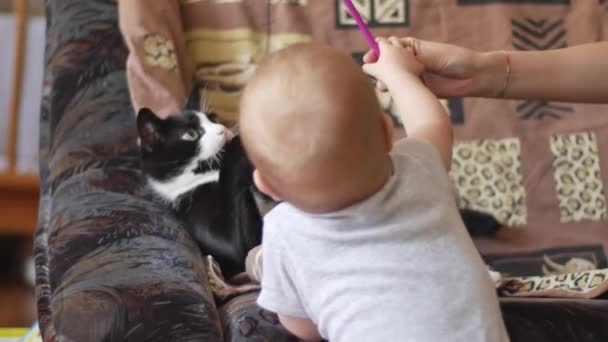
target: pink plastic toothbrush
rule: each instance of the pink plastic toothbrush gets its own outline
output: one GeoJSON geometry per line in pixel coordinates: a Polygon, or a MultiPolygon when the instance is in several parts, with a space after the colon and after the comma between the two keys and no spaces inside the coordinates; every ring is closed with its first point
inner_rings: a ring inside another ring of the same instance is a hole
{"type": "Polygon", "coordinates": [[[360,30],[366,39],[368,44],[373,51],[377,58],[381,57],[378,45],[376,41],[358,12],[351,0],[344,0],[344,3],[352,17],[354,18],[360,30]]]}

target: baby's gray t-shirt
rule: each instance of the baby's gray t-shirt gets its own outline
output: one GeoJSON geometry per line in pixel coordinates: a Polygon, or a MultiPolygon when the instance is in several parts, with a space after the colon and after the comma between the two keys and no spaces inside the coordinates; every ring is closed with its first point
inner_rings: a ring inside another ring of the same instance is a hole
{"type": "Polygon", "coordinates": [[[444,166],[436,149],[427,143],[408,138],[397,142],[391,154],[394,172],[382,189],[371,197],[349,208],[328,214],[317,215],[305,213],[286,203],[277,206],[264,218],[262,291],[258,299],[258,305],[279,314],[311,319],[317,326],[321,335],[331,342],[387,342],[391,341],[434,342],[502,342],[509,341],[499,307],[494,285],[483,262],[461,220],[444,166]]]}

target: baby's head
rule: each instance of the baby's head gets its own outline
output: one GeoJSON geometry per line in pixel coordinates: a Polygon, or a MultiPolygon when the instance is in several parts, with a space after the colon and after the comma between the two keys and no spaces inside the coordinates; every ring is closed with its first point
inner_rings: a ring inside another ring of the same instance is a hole
{"type": "Polygon", "coordinates": [[[258,188],[276,199],[284,200],[304,211],[315,213],[331,212],[351,205],[372,195],[384,184],[390,172],[390,162],[388,156],[392,139],[392,122],[382,112],[371,84],[358,65],[349,57],[329,47],[317,44],[298,44],[276,52],[261,63],[244,90],[241,103],[240,126],[241,137],[248,154],[256,168],[255,179],[258,188]]]}

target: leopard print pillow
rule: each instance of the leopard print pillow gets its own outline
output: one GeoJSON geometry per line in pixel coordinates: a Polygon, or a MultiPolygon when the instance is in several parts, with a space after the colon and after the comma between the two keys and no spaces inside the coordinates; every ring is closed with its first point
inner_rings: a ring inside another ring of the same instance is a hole
{"type": "Polygon", "coordinates": [[[519,139],[503,139],[501,140],[476,140],[461,142],[456,142],[454,146],[452,168],[450,172],[450,177],[455,186],[458,193],[459,202],[461,209],[470,209],[492,214],[499,222],[508,226],[526,225],[527,221],[526,194],[523,185],[523,177],[521,171],[520,151],[521,149],[519,139]]]}
{"type": "Polygon", "coordinates": [[[558,135],[552,137],[550,142],[553,155],[554,176],[559,204],[561,222],[576,222],[584,220],[590,220],[595,221],[605,219],[607,215],[604,191],[600,170],[600,164],[597,141],[594,133],[586,132],[582,133],[558,135]]]}

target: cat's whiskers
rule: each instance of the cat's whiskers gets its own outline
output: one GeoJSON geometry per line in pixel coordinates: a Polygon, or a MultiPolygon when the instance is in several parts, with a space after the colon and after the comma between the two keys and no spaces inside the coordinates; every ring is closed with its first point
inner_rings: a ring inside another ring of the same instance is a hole
{"type": "MultiPolygon", "coordinates": [[[[212,163],[217,164],[218,167],[221,167],[222,163],[223,151],[224,149],[222,148],[221,150],[212,157],[212,163]]],[[[213,166],[212,164],[211,166],[213,166]]]]}
{"type": "Polygon", "coordinates": [[[208,114],[211,110],[211,107],[208,101],[204,100],[208,97],[206,97],[207,92],[207,88],[208,87],[204,86],[202,91],[201,98],[203,99],[201,105],[201,109],[203,112],[208,114]]]}
{"type": "Polygon", "coordinates": [[[224,149],[223,146],[221,149],[217,151],[218,152],[206,160],[204,162],[209,169],[217,169],[221,168],[222,165],[222,161],[224,149]]]}

